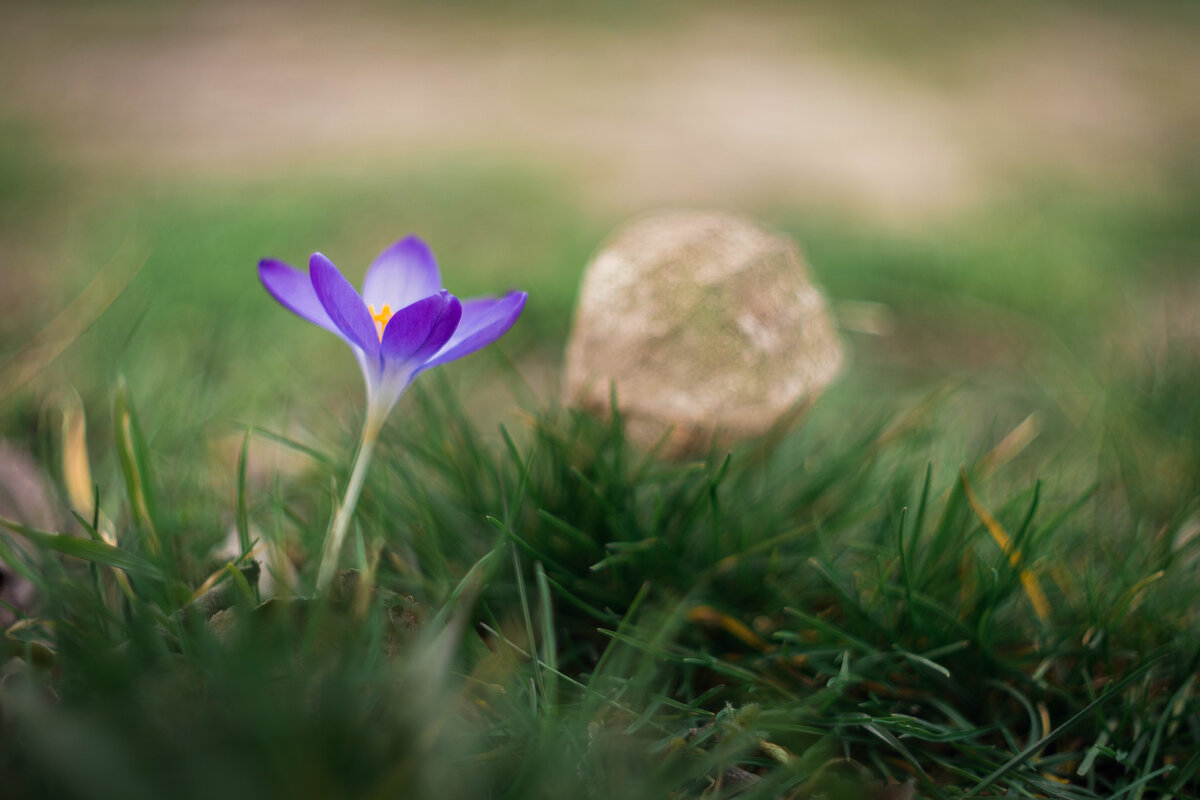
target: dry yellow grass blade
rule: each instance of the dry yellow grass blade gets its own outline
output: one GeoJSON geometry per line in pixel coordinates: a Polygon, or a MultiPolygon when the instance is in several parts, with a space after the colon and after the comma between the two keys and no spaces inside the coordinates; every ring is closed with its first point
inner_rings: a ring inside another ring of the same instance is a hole
{"type": "Polygon", "coordinates": [[[1035,411],[1029,415],[1011,431],[990,451],[976,465],[976,476],[985,476],[991,474],[1012,460],[1030,444],[1041,432],[1041,421],[1039,413],[1035,411]]]}
{"type": "MultiPolygon", "coordinates": [[[[978,461],[974,467],[974,473],[979,477],[990,476],[1019,455],[1041,433],[1041,415],[1035,411],[1029,415],[1006,435],[1002,440],[978,461]]],[[[940,495],[940,502],[944,503],[949,496],[953,487],[949,486],[940,495]]]]}
{"type": "Polygon", "coordinates": [[[14,356],[0,368],[0,400],[8,396],[20,388],[57,357],[106,311],[132,281],[149,257],[149,248],[143,243],[127,239],[112,258],[77,296],[14,356]]]}
{"type": "Polygon", "coordinates": [[[58,407],[61,413],[61,428],[62,472],[63,482],[72,505],[84,516],[90,516],[93,512],[93,483],[86,438],[86,415],[79,394],[72,389],[64,392],[58,407]]]}
{"type": "Polygon", "coordinates": [[[87,429],[86,414],[81,398],[72,387],[55,393],[50,402],[51,407],[57,409],[61,418],[60,438],[62,480],[72,507],[85,519],[98,518],[97,531],[106,543],[117,546],[114,524],[102,511],[98,512],[94,506],[93,481],[87,444],[87,429]]]}
{"type": "Polygon", "coordinates": [[[738,620],[707,605],[699,605],[688,610],[687,615],[688,621],[722,629],[749,646],[761,652],[770,652],[775,648],[760,637],[747,626],[738,620]]]}
{"type": "Polygon", "coordinates": [[[1019,570],[1019,576],[1024,590],[1040,620],[1044,622],[1048,619],[1050,610],[1048,601],[1038,579],[1029,569],[1022,566],[1021,553],[1014,546],[1011,538],[998,521],[979,501],[971,486],[964,470],[961,474],[961,479],[967,499],[973,510],[1002,551],[1007,555],[1012,566],[1019,570]]]}

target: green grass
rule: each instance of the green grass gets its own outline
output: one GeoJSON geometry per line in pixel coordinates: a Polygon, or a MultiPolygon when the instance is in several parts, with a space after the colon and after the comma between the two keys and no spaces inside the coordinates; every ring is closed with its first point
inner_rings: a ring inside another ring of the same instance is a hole
{"type": "MultiPolygon", "coordinates": [[[[7,557],[38,587],[39,604],[8,634],[0,700],[0,769],[6,797],[417,796],[458,797],[882,797],[881,783],[913,781],[918,796],[1190,797],[1200,792],[1198,537],[1186,539],[1200,512],[1200,366],[1187,340],[1157,344],[1146,308],[1190,279],[1198,195],[1185,189],[1156,198],[1025,187],[1012,200],[928,231],[882,233],[796,209],[757,210],[800,241],[838,309],[869,301],[891,331],[883,337],[851,332],[852,367],[788,436],[681,464],[662,463],[625,442],[620,421],[582,417],[525,388],[519,370],[555,369],[581,265],[613,224],[540,172],[465,157],[381,180],[354,174],[181,186],[121,185],[71,209],[59,298],[32,297],[27,317],[4,327],[3,349],[12,357],[129,238],[150,254],[117,301],[26,385],[4,396],[0,432],[33,450],[49,474],[63,475],[59,409],[79,413],[51,389],[78,388],[101,513],[64,524],[62,538],[14,526],[0,536],[7,557]],[[451,290],[468,295],[519,286],[532,292],[526,315],[500,346],[421,378],[385,427],[344,562],[374,576],[374,594],[307,599],[336,490],[347,475],[361,413],[361,380],[342,344],[276,308],[254,280],[254,261],[270,254],[298,264],[319,248],[356,279],[378,249],[412,229],[434,244],[451,290]],[[290,589],[262,606],[250,560],[212,554],[229,535],[285,551],[298,570],[290,589]],[[1021,554],[1016,565],[997,543],[997,526],[1021,554]],[[249,461],[238,463],[246,425],[251,425],[249,461]],[[213,594],[191,598],[214,575],[213,594]]],[[[46,238],[65,188],[31,168],[28,138],[0,139],[3,173],[17,175],[29,204],[0,197],[0,231],[14,237],[27,217],[46,238]]]]}
{"type": "MultiPolygon", "coordinates": [[[[406,423],[392,426],[359,508],[360,557],[379,553],[378,593],[357,613],[352,603],[277,599],[257,611],[252,586],[227,587],[238,626],[220,642],[189,594],[218,562],[184,568],[188,533],[166,519],[129,519],[119,529],[122,549],[33,535],[49,554],[26,562],[46,601],[37,618],[13,636],[5,705],[6,770],[30,796],[123,795],[284,792],[469,796],[716,796],[744,770],[757,776],[746,797],[848,792],[864,778],[916,781],[922,795],[947,797],[1004,787],[1019,794],[1080,797],[1193,792],[1197,592],[1187,562],[1191,554],[1115,521],[1103,489],[1057,500],[1039,484],[996,498],[985,478],[920,463],[912,455],[925,425],[865,427],[827,417],[776,447],[670,467],[628,449],[619,426],[551,410],[531,420],[527,443],[490,441],[456,405],[449,384],[433,379],[415,393],[406,423]],[[965,489],[970,485],[1012,537],[1052,602],[1040,621],[1017,572],[987,533],[965,489]],[[393,608],[408,609],[419,621],[396,627],[393,608]],[[129,595],[113,582],[114,564],[129,574],[129,595]]],[[[329,508],[328,479],[345,473],[344,457],[330,454],[308,476],[239,495],[256,536],[290,545],[303,567],[298,590],[305,593],[329,508]]],[[[150,458],[132,442],[133,460],[150,458]]]]}

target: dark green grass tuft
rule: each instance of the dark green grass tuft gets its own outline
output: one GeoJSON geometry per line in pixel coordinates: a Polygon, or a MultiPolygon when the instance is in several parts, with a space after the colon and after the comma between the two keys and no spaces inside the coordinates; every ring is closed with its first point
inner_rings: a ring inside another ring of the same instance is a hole
{"type": "Polygon", "coordinates": [[[884,786],[912,780],[922,797],[1011,794],[1059,797],[1188,796],[1197,791],[1196,597],[1191,546],[1170,544],[1184,520],[1152,535],[1113,510],[1126,501],[1116,485],[1076,488],[1035,483],[999,494],[1004,469],[983,458],[952,466],[928,463],[918,446],[930,433],[919,415],[866,426],[826,419],[782,440],[672,466],[631,448],[618,419],[604,421],[560,410],[535,411],[496,438],[477,431],[446,380],[430,375],[387,431],[358,513],[358,537],[346,563],[374,572],[375,592],[359,595],[353,580],[329,600],[305,600],[330,507],[330,481],[344,476],[344,458],[292,445],[314,459],[300,476],[251,487],[240,477],[231,513],[242,536],[283,546],[300,568],[293,590],[259,606],[249,557],[205,564],[186,545],[187,533],[154,496],[152,460],[128,394],[118,394],[115,417],[125,491],[121,504],[100,510],[115,522],[117,546],[105,542],[96,514],[63,538],[8,524],[6,552],[41,590],[37,614],[9,632],[3,696],[3,767],[12,796],[288,796],[747,797],[881,796],[884,786]],[[990,526],[1001,528],[1020,557],[1006,555],[990,526]],[[211,573],[217,587],[202,601],[192,595],[211,573]],[[1049,600],[1040,609],[1025,572],[1049,600]]]}

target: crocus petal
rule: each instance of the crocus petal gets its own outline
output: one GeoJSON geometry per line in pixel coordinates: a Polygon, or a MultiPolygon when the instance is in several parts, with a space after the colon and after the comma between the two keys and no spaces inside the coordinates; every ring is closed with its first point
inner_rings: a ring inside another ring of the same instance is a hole
{"type": "Polygon", "coordinates": [[[310,260],[310,277],[316,294],[330,318],[346,338],[369,355],[377,356],[379,352],[379,340],[375,324],[362,299],[353,287],[336,268],[329,259],[319,253],[314,253],[310,260]]]}
{"type": "Polygon", "coordinates": [[[363,286],[363,296],[366,302],[378,311],[386,304],[392,309],[401,309],[438,292],[443,287],[436,260],[428,246],[418,237],[411,235],[388,247],[376,258],[367,271],[363,286]]]}
{"type": "Polygon", "coordinates": [[[384,333],[382,349],[383,355],[383,370],[377,383],[377,390],[372,400],[385,413],[392,407],[412,380],[422,370],[424,360],[441,348],[457,328],[462,315],[462,304],[457,298],[445,291],[419,302],[399,312],[404,313],[413,308],[414,325],[410,328],[402,321],[393,332],[392,325],[396,319],[395,314],[384,333]],[[427,329],[424,341],[413,346],[421,326],[428,323],[432,317],[432,325],[427,329]]]}
{"type": "Polygon", "coordinates": [[[341,337],[345,337],[326,311],[316,294],[310,275],[272,258],[259,261],[259,274],[260,280],[269,293],[284,307],[303,318],[332,332],[341,337]]]}
{"type": "Polygon", "coordinates": [[[523,309],[528,295],[524,292],[512,292],[502,298],[479,298],[466,301],[462,305],[462,317],[453,335],[437,353],[419,369],[423,370],[452,361],[474,352],[499,338],[513,325],[523,309]]]}
{"type": "Polygon", "coordinates": [[[425,341],[411,356],[415,363],[421,363],[435,354],[447,343],[460,325],[463,314],[463,303],[453,295],[449,295],[445,309],[433,327],[425,341]]]}
{"type": "Polygon", "coordinates": [[[387,361],[410,359],[423,345],[447,308],[449,293],[444,290],[406,306],[393,314],[384,331],[381,344],[381,353],[387,361]]]}

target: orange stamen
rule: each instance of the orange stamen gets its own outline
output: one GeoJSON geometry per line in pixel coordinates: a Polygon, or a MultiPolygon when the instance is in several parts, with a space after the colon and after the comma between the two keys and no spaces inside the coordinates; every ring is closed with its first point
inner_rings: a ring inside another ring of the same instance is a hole
{"type": "Polygon", "coordinates": [[[384,330],[388,322],[393,315],[389,305],[384,303],[380,312],[376,313],[372,304],[368,306],[368,310],[375,322],[380,340],[382,341],[384,330]]]}

